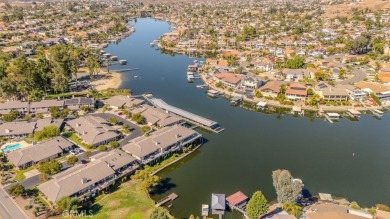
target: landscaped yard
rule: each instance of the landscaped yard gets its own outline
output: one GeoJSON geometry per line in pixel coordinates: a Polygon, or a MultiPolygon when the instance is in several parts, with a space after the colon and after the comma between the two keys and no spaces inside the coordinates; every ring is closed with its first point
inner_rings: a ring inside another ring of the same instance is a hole
{"type": "Polygon", "coordinates": [[[90,150],[91,148],[91,146],[83,142],[82,141],[77,135],[76,133],[65,133],[64,136],[65,137],[69,139],[69,140],[86,149],[86,150],[90,150]]]}
{"type": "MultiPolygon", "coordinates": [[[[140,185],[139,181],[131,180],[120,185],[118,190],[110,194],[97,197],[97,200],[93,208],[94,213],[93,218],[98,219],[104,219],[108,218],[119,219],[123,218],[140,219],[149,218],[149,216],[155,207],[153,200],[149,199],[146,193],[140,189],[140,185]]],[[[84,217],[87,218],[92,218],[90,217],[84,217]]]]}
{"type": "Polygon", "coordinates": [[[16,181],[20,181],[26,178],[24,174],[24,173],[29,171],[35,168],[33,167],[35,166],[31,166],[25,169],[20,170],[15,168],[13,170],[16,174],[16,175],[14,179],[16,181]]]}

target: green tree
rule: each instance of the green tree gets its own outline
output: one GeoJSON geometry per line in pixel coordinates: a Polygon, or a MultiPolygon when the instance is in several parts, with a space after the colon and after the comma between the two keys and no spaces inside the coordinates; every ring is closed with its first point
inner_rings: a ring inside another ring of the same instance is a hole
{"type": "Polygon", "coordinates": [[[110,147],[113,148],[118,148],[120,145],[118,141],[113,141],[109,143],[110,147]]]}
{"type": "Polygon", "coordinates": [[[14,184],[16,185],[11,186],[8,190],[9,193],[13,196],[17,197],[25,193],[25,189],[22,185],[18,184],[14,184]]]}
{"type": "Polygon", "coordinates": [[[294,69],[299,69],[304,67],[305,66],[305,62],[303,61],[305,61],[304,57],[300,56],[295,56],[287,60],[284,66],[285,68],[294,69]]]}
{"type": "Polygon", "coordinates": [[[106,151],[107,150],[107,146],[103,145],[101,145],[97,147],[97,150],[102,151],[106,151]]]}
{"type": "Polygon", "coordinates": [[[56,202],[56,203],[59,208],[63,211],[69,211],[71,210],[76,211],[79,206],[79,202],[78,198],[73,198],[65,196],[61,198],[56,202]]]}
{"type": "Polygon", "coordinates": [[[17,119],[19,115],[19,112],[14,110],[10,111],[8,114],[2,115],[2,120],[5,122],[9,122],[13,121],[17,119]]]}
{"type": "Polygon", "coordinates": [[[83,153],[84,157],[86,157],[87,158],[91,156],[91,151],[86,151],[83,153]]]}
{"type": "Polygon", "coordinates": [[[58,127],[52,125],[44,127],[41,131],[36,131],[34,134],[34,140],[39,141],[40,141],[54,137],[58,136],[60,135],[60,131],[58,127]]]}
{"type": "Polygon", "coordinates": [[[252,196],[246,207],[246,212],[247,216],[251,219],[255,219],[259,218],[259,216],[264,214],[268,212],[269,206],[269,205],[265,197],[262,193],[261,191],[256,191],[252,196]]]}
{"type": "Polygon", "coordinates": [[[133,114],[131,118],[131,120],[137,122],[139,124],[143,124],[145,121],[145,117],[140,114],[141,113],[135,113],[137,114],[133,114]]]}
{"type": "Polygon", "coordinates": [[[116,125],[118,123],[118,119],[115,117],[109,117],[108,119],[109,123],[113,124],[111,125],[116,125]]]}
{"type": "Polygon", "coordinates": [[[165,208],[159,207],[157,208],[155,208],[152,212],[149,218],[150,219],[169,219],[170,217],[169,218],[169,213],[165,208]]]}
{"type": "Polygon", "coordinates": [[[42,173],[43,173],[47,175],[53,175],[57,173],[62,169],[62,165],[59,161],[55,160],[49,160],[51,161],[39,162],[38,167],[39,165],[38,170],[42,173]]]}
{"type": "Polygon", "coordinates": [[[293,215],[297,218],[299,218],[301,215],[302,211],[302,207],[297,205],[293,203],[285,203],[282,208],[285,211],[291,215],[293,215]]]}
{"type": "Polygon", "coordinates": [[[277,198],[278,202],[283,204],[286,203],[295,203],[295,202],[301,193],[302,189],[302,185],[300,182],[294,181],[293,182],[293,178],[288,170],[276,170],[272,172],[273,184],[275,188],[277,194],[277,198]]]}
{"type": "Polygon", "coordinates": [[[149,126],[145,126],[141,127],[142,134],[143,133],[145,133],[151,130],[151,127],[149,126]]]}
{"type": "Polygon", "coordinates": [[[88,56],[86,60],[86,63],[90,73],[90,79],[93,80],[95,74],[99,72],[98,71],[100,67],[100,62],[99,58],[95,55],[92,54],[88,56]]]}
{"type": "Polygon", "coordinates": [[[77,156],[73,155],[71,157],[70,155],[67,159],[67,163],[70,165],[74,165],[78,160],[77,156]]]}

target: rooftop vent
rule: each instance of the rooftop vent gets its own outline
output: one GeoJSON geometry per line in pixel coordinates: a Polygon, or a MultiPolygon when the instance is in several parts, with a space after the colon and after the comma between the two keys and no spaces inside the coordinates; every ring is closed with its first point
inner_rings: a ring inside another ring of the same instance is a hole
{"type": "Polygon", "coordinates": [[[176,138],[180,138],[182,136],[180,134],[176,134],[175,136],[176,138]]]}
{"type": "Polygon", "coordinates": [[[10,133],[11,131],[12,130],[6,129],[5,128],[5,133],[10,133]]]}
{"type": "Polygon", "coordinates": [[[81,184],[84,184],[88,182],[88,179],[84,177],[81,179],[81,184]]]}

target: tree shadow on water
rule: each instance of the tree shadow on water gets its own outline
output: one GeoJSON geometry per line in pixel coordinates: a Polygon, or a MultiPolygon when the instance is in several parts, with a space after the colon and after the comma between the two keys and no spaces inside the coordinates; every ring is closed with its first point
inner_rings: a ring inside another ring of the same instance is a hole
{"type": "Polygon", "coordinates": [[[171,178],[165,178],[161,180],[157,186],[153,187],[150,193],[152,196],[155,195],[159,195],[164,193],[170,190],[171,189],[176,187],[176,184],[171,183],[171,178]]]}

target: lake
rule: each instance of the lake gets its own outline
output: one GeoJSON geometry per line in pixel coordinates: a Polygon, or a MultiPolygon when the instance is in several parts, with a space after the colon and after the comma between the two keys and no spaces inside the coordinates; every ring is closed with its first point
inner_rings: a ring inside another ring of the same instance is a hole
{"type": "MultiPolygon", "coordinates": [[[[277,199],[273,186],[271,174],[273,170],[281,168],[290,170],[294,177],[302,179],[306,187],[314,196],[321,192],[346,197],[351,201],[355,201],[364,206],[370,206],[376,203],[389,204],[390,191],[388,187],[390,183],[390,117],[387,113],[380,121],[369,115],[363,115],[357,123],[344,118],[332,124],[320,119],[297,118],[287,115],[265,114],[231,106],[228,100],[222,98],[210,99],[203,89],[196,88],[196,84],[202,84],[201,81],[191,84],[187,83],[187,66],[195,60],[183,55],[167,55],[150,47],[150,43],[164,33],[169,32],[169,23],[147,18],[136,20],[136,33],[116,44],[110,44],[105,51],[128,61],[126,68],[139,68],[139,70],[124,73],[121,88],[130,88],[135,95],[151,91],[156,98],[161,98],[167,103],[218,122],[226,129],[219,134],[202,133],[207,141],[200,150],[184,160],[168,168],[159,174],[164,184],[160,194],[153,196],[156,200],[175,192],[180,197],[173,202],[173,206],[170,210],[175,217],[182,218],[187,217],[191,214],[200,215],[201,204],[211,202],[211,193],[223,193],[229,195],[237,191],[241,191],[249,196],[257,190],[261,190],[269,201],[277,199]]],[[[225,218],[239,218],[239,214],[228,214],[225,218]]],[[[121,67],[113,65],[112,69],[121,67]]]]}

